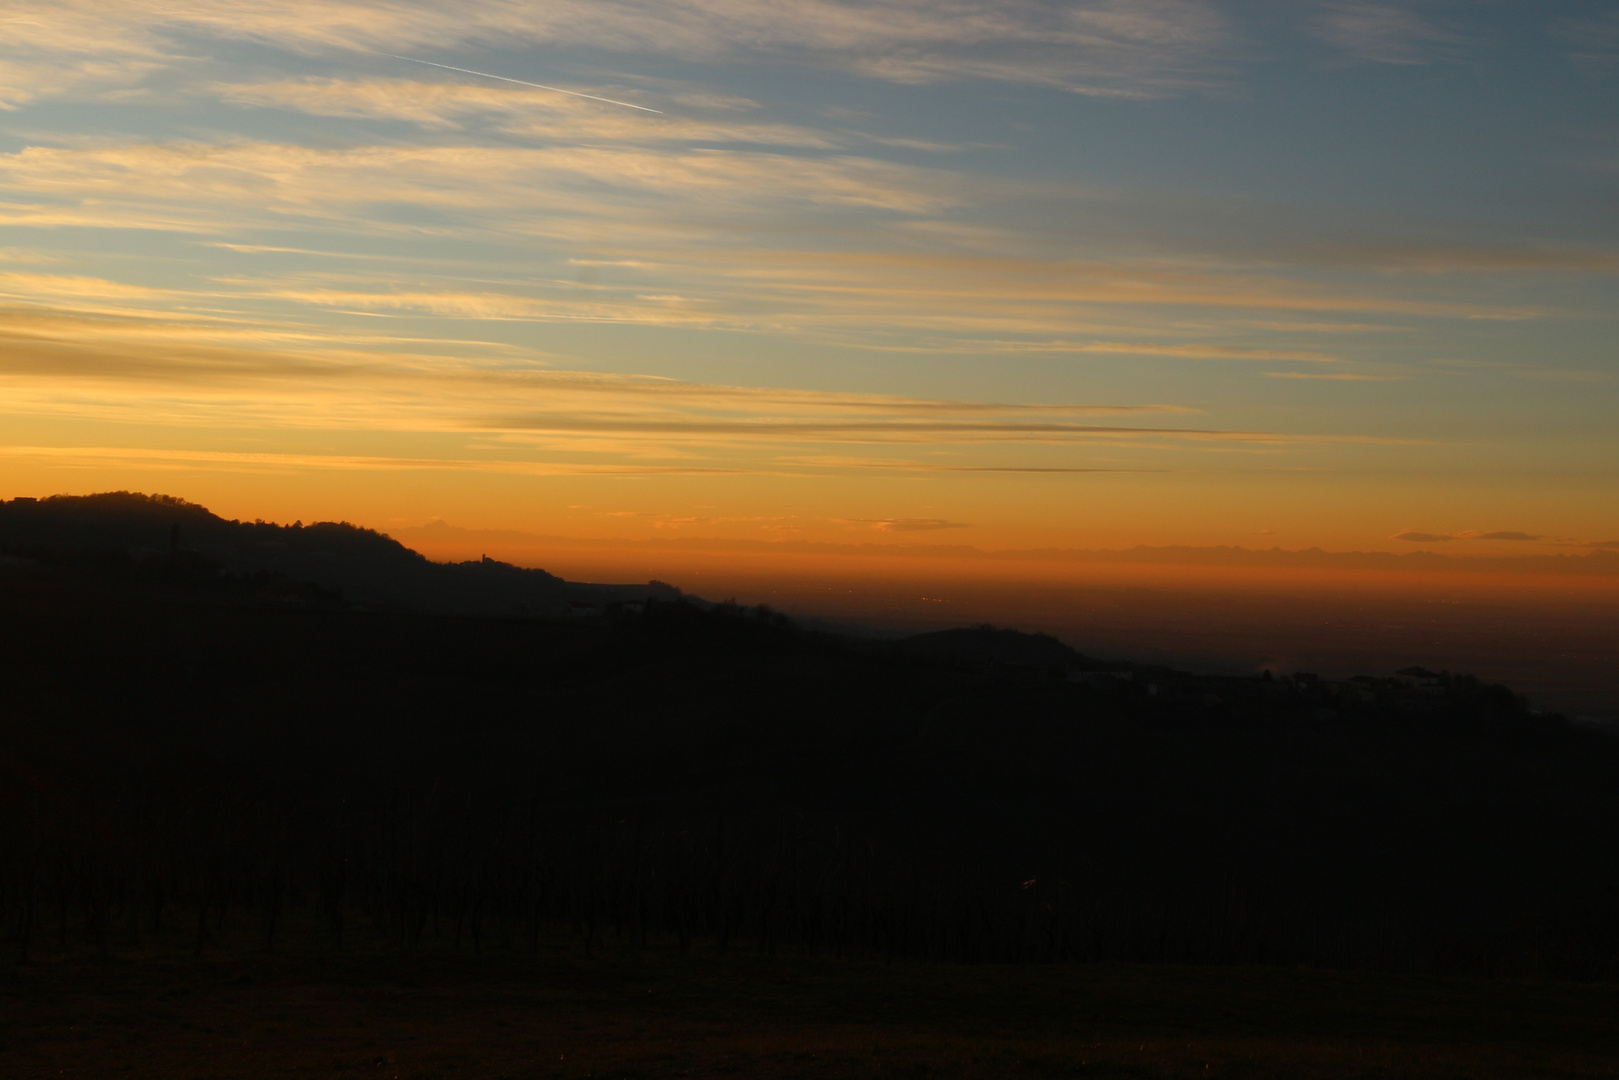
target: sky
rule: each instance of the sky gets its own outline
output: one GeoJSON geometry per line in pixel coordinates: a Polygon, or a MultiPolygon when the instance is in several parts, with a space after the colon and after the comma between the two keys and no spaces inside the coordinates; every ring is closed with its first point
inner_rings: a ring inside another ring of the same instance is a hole
{"type": "Polygon", "coordinates": [[[1265,0],[438,0],[8,0],[0,14],[0,496],[135,490],[185,496],[228,517],[352,521],[389,531],[433,523],[568,538],[1097,549],[1170,544],[1535,556],[1619,549],[1619,8],[1600,2],[1265,0]]]}

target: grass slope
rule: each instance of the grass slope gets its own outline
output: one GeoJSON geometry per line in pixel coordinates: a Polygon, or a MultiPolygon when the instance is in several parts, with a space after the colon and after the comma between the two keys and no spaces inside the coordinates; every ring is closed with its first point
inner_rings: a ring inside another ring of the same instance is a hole
{"type": "Polygon", "coordinates": [[[1237,967],[1131,966],[942,966],[739,956],[690,958],[650,955],[512,963],[494,958],[348,956],[48,966],[0,973],[0,1067],[13,1080],[68,1076],[211,1077],[363,1076],[400,1078],[591,1077],[1118,1077],[1148,1078],[1595,1077],[1619,1072],[1619,988],[1237,967]]]}

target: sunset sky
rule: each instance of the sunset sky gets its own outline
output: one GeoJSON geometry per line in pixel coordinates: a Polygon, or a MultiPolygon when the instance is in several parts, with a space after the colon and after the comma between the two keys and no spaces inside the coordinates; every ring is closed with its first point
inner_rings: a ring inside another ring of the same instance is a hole
{"type": "Polygon", "coordinates": [[[125,489],[182,495],[229,517],[342,518],[389,531],[428,523],[618,540],[671,537],[1024,548],[1210,545],[1511,555],[1619,549],[1619,10],[1611,2],[1205,0],[8,0],[0,11],[0,497],[125,489]]]}

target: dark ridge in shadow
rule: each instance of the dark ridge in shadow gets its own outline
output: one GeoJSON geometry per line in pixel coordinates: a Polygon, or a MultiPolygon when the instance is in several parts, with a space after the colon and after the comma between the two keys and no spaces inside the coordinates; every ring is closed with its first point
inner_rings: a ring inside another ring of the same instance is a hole
{"type": "Polygon", "coordinates": [[[44,568],[112,580],[179,587],[276,602],[503,617],[555,616],[568,613],[601,614],[607,605],[676,598],[680,590],[657,582],[638,587],[572,584],[542,570],[521,568],[491,559],[445,564],[433,562],[382,533],[343,522],[283,525],[222,519],[198,504],[171,496],[116,492],[86,496],[56,496],[39,500],[22,498],[0,503],[0,553],[44,568]]]}
{"type": "MultiPolygon", "coordinates": [[[[133,589],[93,576],[0,579],[0,946],[18,958],[115,955],[158,948],[212,956],[239,947],[528,954],[559,935],[587,955],[620,947],[958,962],[1254,964],[1596,979],[1619,977],[1619,741],[1527,710],[1508,689],[1425,669],[1337,684],[1308,676],[1222,678],[1139,667],[1111,671],[953,656],[807,631],[769,609],[659,601],[604,618],[499,619],[214,601],[199,591],[133,589]]],[[[1068,655],[1052,639],[976,627],[942,640],[1012,645],[1043,661],[1068,655]]]]}

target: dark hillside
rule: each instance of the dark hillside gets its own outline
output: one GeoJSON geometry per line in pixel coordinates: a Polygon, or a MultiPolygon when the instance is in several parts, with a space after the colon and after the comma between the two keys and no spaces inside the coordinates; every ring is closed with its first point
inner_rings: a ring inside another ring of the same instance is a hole
{"type": "Polygon", "coordinates": [[[895,651],[917,656],[929,656],[958,660],[974,665],[1010,664],[1023,666],[1061,668],[1087,661],[1080,654],[1057,639],[1043,633],[1027,634],[1009,629],[984,625],[975,627],[940,631],[911,636],[894,643],[895,651]]]}
{"type": "Polygon", "coordinates": [[[451,564],[434,563],[383,534],[346,523],[280,524],[226,520],[195,504],[169,496],[118,493],[0,501],[0,554],[26,559],[58,571],[108,580],[158,584],[284,601],[469,615],[550,616],[561,614],[570,601],[596,603],[656,596],[670,600],[679,592],[666,586],[588,586],[565,582],[541,570],[525,569],[488,559],[451,564]]]}
{"type": "Polygon", "coordinates": [[[671,603],[597,620],[501,620],[371,612],[113,588],[95,579],[0,581],[0,941],[15,957],[227,946],[495,950],[521,955],[559,931],[590,952],[605,942],[960,961],[1179,961],[1612,977],[1619,962],[1619,745],[1605,735],[1526,713],[1510,692],[1454,678],[1428,689],[1374,679],[1333,697],[1310,680],[1209,680],[1163,673],[1112,687],[925,663],[801,630],[769,613],[671,603]]]}

